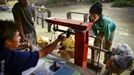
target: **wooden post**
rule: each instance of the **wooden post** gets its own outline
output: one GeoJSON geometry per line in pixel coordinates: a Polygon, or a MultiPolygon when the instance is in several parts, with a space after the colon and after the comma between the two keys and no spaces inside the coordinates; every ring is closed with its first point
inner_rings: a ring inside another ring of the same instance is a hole
{"type": "Polygon", "coordinates": [[[88,67],[87,66],[87,61],[88,47],[88,36],[89,32],[88,31],[84,33],[80,32],[77,32],[76,30],[75,35],[75,58],[74,56],[75,60],[74,63],[84,68],[88,67]]]}
{"type": "Polygon", "coordinates": [[[71,12],[68,12],[67,15],[67,19],[71,19],[71,12]]]}
{"type": "MultiPolygon", "coordinates": [[[[48,23],[48,32],[51,32],[51,25],[52,24],[48,23]]],[[[48,17],[51,17],[51,11],[49,10],[47,10],[47,13],[48,17]]]]}

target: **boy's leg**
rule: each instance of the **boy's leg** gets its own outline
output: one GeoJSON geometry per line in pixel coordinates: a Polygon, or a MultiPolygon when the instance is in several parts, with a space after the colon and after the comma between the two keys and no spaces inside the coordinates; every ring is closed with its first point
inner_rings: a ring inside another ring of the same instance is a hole
{"type": "MultiPolygon", "coordinates": [[[[114,30],[112,33],[111,31],[110,38],[109,40],[104,39],[103,44],[103,48],[109,51],[110,53],[111,49],[112,43],[114,35],[114,30]]],[[[108,59],[109,59],[109,55],[105,53],[104,58],[103,64],[104,63],[105,65],[108,59]]]]}
{"type": "MultiPolygon", "coordinates": [[[[101,48],[102,47],[103,41],[104,40],[103,34],[102,33],[99,33],[99,35],[97,36],[97,38],[95,38],[95,40],[94,40],[94,46],[101,48]],[[100,38],[99,40],[98,38],[100,38]],[[101,39],[101,40],[100,39],[101,39]]],[[[95,58],[94,58],[96,61],[98,54],[101,51],[94,49],[94,56],[95,58]]]]}
{"type": "MultiPolygon", "coordinates": [[[[100,40],[95,38],[94,42],[94,46],[99,47],[101,47],[101,41],[100,40]]],[[[94,49],[94,56],[95,58],[93,59],[97,60],[98,53],[101,51],[94,49]]]]}
{"type": "MultiPolygon", "coordinates": [[[[113,42],[109,40],[104,40],[103,47],[103,48],[109,51],[110,52],[112,50],[110,50],[112,43],[110,42],[113,42]]],[[[104,59],[103,63],[106,64],[106,63],[109,58],[109,54],[105,53],[104,55],[104,59]]]]}

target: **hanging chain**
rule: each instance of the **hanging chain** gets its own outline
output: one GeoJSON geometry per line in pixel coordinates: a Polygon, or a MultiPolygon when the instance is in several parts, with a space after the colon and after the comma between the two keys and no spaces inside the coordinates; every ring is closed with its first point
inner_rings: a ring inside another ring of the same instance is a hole
{"type": "Polygon", "coordinates": [[[51,42],[54,36],[54,39],[56,39],[56,33],[55,33],[58,28],[58,25],[53,24],[53,30],[52,35],[50,41],[51,42]]]}

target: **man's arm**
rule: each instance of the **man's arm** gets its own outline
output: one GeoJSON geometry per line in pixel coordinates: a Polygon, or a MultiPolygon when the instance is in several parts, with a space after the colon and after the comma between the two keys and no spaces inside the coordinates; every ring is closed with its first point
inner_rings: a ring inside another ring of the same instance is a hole
{"type": "Polygon", "coordinates": [[[63,40],[64,36],[62,35],[63,34],[59,35],[57,39],[52,43],[46,46],[39,51],[39,58],[41,58],[49,54],[50,53],[56,48],[58,43],[63,40]]]}

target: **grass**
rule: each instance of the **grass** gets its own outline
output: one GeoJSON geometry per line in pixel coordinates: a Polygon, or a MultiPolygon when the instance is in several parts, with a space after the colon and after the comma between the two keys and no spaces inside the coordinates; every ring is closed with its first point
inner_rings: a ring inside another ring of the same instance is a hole
{"type": "Polygon", "coordinates": [[[111,5],[114,7],[130,7],[134,6],[134,0],[117,0],[111,5]]]}

